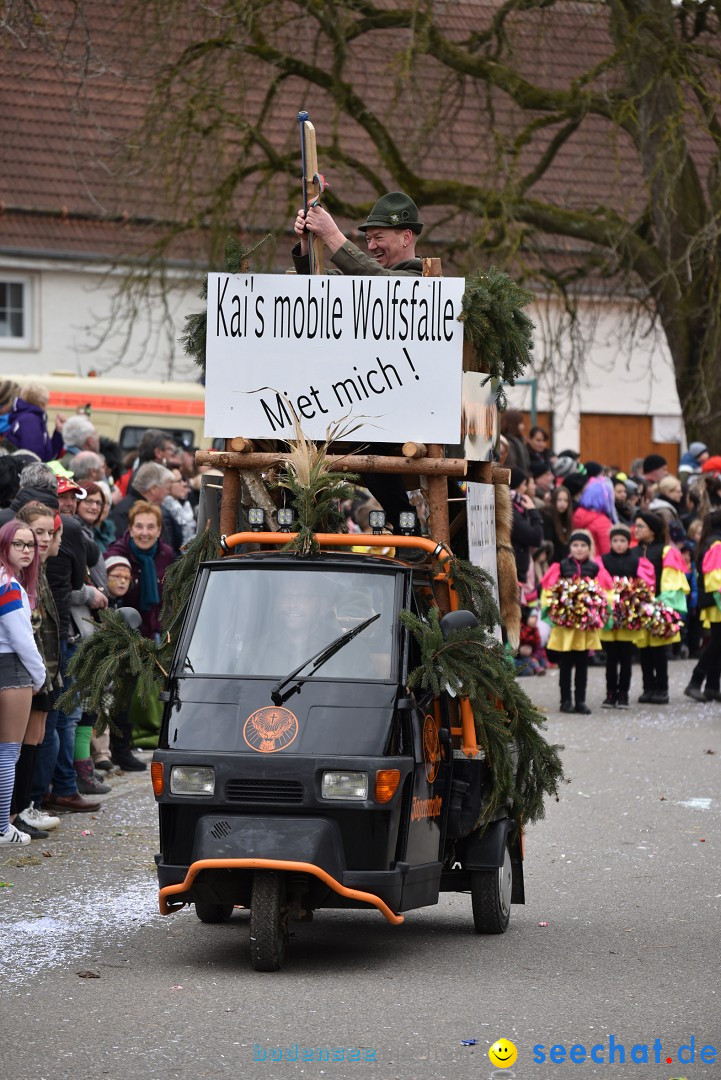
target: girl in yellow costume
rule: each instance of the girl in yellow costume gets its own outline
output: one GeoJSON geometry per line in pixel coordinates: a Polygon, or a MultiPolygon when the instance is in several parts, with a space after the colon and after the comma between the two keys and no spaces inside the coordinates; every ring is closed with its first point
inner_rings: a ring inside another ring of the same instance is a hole
{"type": "MultiPolygon", "coordinates": [[[[635,522],[635,535],[641,552],[653,565],[655,572],[655,596],[668,608],[683,614],[686,610],[686,595],[690,590],[685,571],[685,565],[679,551],[670,545],[667,523],[663,517],[650,511],[637,511],[635,522]]],[[[638,702],[662,705],[669,703],[668,684],[668,666],[667,647],[680,639],[680,633],[665,637],[651,635],[646,631],[638,644],[643,683],[643,690],[638,702]]]]}
{"type": "Polygon", "coordinates": [[[600,635],[606,657],[606,698],[602,704],[602,708],[628,708],[634,647],[638,642],[645,643],[645,631],[639,628],[635,629],[629,628],[630,611],[624,609],[619,597],[624,595],[622,589],[629,583],[644,583],[649,587],[648,591],[653,592],[655,585],[655,573],[652,565],[642,554],[639,547],[630,548],[631,532],[627,525],[617,524],[610,529],[611,551],[602,556],[603,565],[613,579],[613,588],[608,600],[617,614],[611,627],[601,630],[600,635]]]}
{"type": "Polygon", "coordinates": [[[703,625],[709,632],[709,637],[698,662],[691,676],[691,680],[684,692],[686,696],[698,701],[721,701],[721,510],[716,510],[705,516],[699,544],[698,566],[703,576],[703,592],[699,597],[700,617],[703,625]]]}
{"type": "Polygon", "coordinates": [[[591,711],[586,702],[588,655],[590,649],[599,650],[601,645],[598,629],[606,623],[607,611],[604,597],[602,612],[598,606],[592,610],[593,594],[587,590],[580,590],[563,611],[554,606],[550,593],[562,579],[596,581],[602,591],[612,588],[612,580],[603,566],[592,558],[593,540],[587,530],[575,529],[569,537],[570,557],[553,564],[542,579],[542,608],[547,609],[553,628],[546,648],[559,654],[561,712],[589,715],[591,711]],[[575,708],[572,700],[571,685],[575,668],[575,708]]]}

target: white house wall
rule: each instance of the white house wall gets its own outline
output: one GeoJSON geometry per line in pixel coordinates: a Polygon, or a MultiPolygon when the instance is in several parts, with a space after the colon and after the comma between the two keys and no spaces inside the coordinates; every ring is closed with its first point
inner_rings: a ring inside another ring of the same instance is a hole
{"type": "MultiPolygon", "coordinates": [[[[580,449],[580,417],[582,413],[634,415],[651,415],[654,419],[654,437],[659,441],[676,441],[682,438],[681,410],[676,388],[671,358],[663,334],[647,324],[637,324],[631,329],[629,309],[619,304],[603,303],[583,310],[579,317],[579,336],[586,344],[586,353],[582,369],[577,373],[566,349],[544,345],[542,329],[556,326],[559,308],[537,308],[529,313],[537,325],[534,366],[537,379],[537,411],[553,413],[553,445],[557,448],[580,449]]],[[[506,390],[510,406],[529,411],[531,404],[531,386],[517,386],[506,390]]],[[[528,371],[523,377],[532,378],[535,371],[528,371]]]]}
{"type": "Polygon", "coordinates": [[[161,298],[139,305],[129,317],[127,307],[114,326],[109,325],[118,309],[119,277],[93,269],[84,270],[75,265],[55,265],[4,258],[0,267],[0,276],[15,275],[28,278],[31,286],[31,340],[25,348],[0,339],[0,371],[45,374],[61,370],[84,376],[92,370],[117,377],[153,379],[197,379],[197,367],[184,354],[177,342],[186,315],[202,308],[199,296],[200,280],[189,289],[182,281],[173,285],[167,303],[167,317],[161,298]]]}

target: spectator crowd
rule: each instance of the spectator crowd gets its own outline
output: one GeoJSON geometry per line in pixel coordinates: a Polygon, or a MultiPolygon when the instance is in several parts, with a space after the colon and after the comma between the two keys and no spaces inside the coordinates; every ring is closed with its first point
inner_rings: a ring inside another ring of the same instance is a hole
{"type": "Polygon", "coordinates": [[[96,797],[111,790],[106,780],[116,770],[146,770],[146,763],[133,752],[133,710],[114,715],[110,732],[96,738],[93,727],[97,717],[83,712],[81,705],[67,713],[56,706],[61,692],[73,688],[66,669],[81,639],[95,630],[97,613],[106,608],[135,607],[142,617],[141,634],[157,637],[165,571],[195,534],[199,484],[193,447],[177,446],[166,432],[149,429],[125,461],[116,442],[100,437],[88,415],[58,416],[52,435],[47,428],[48,391],[37,383],[19,387],[7,381],[0,383],[0,845],[26,843],[45,836],[60,823],[56,811],[93,812],[101,806],[96,797]]]}
{"type": "Polygon", "coordinates": [[[721,701],[721,458],[700,442],[692,442],[680,459],[677,476],[671,474],[666,458],[653,451],[628,463],[582,461],[574,450],[553,451],[548,433],[536,425],[526,434],[523,413],[508,409],[501,424],[500,463],[510,469],[513,507],[512,537],[522,610],[521,643],[515,658],[518,675],[544,675],[550,664],[560,667],[561,711],[586,713],[586,671],[589,664],[606,664],[606,698],[601,704],[607,708],[628,708],[633,662],[638,661],[642,677],[641,704],[668,705],[668,661],[688,657],[698,660],[684,694],[695,701],[721,701]],[[667,625],[648,630],[617,614],[625,598],[634,594],[662,611],[667,625]],[[606,625],[594,625],[590,606],[600,588],[608,601],[606,625]],[[578,597],[575,624],[553,601],[553,596],[578,597]]]}

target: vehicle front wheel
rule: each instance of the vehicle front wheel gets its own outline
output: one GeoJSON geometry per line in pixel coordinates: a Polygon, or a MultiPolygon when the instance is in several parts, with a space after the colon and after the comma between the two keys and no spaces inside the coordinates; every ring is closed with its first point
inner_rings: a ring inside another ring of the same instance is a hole
{"type": "Polygon", "coordinates": [[[214,924],[223,923],[229,921],[232,915],[234,907],[233,903],[223,904],[195,901],[195,907],[196,915],[201,922],[208,924],[214,924]]]}
{"type": "Polygon", "coordinates": [[[510,852],[506,846],[503,866],[495,870],[471,870],[471,891],[474,928],[477,933],[488,934],[503,934],[509,926],[513,875],[510,852]]]}
{"type": "Polygon", "coordinates": [[[251,963],[254,970],[267,972],[280,970],[284,959],[288,934],[288,914],[285,902],[285,879],[283,874],[275,871],[255,871],[253,882],[251,900],[250,927],[250,941],[251,963]]]}

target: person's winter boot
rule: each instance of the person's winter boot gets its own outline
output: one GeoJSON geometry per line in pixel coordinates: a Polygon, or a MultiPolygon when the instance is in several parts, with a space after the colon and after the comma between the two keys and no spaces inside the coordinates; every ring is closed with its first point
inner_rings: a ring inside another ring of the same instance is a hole
{"type": "Polygon", "coordinates": [[[77,777],[77,784],[79,793],[83,795],[94,795],[107,794],[112,790],[110,786],[101,782],[95,775],[92,761],[90,758],[73,762],[77,777]]]}
{"type": "Polygon", "coordinates": [[[615,697],[608,695],[602,703],[602,708],[613,709],[617,707],[617,700],[615,697]]]}
{"type": "Polygon", "coordinates": [[[560,712],[565,713],[573,713],[574,709],[572,701],[568,700],[561,701],[560,712]]]}
{"type": "Polygon", "coordinates": [[[113,764],[123,771],[145,771],[147,768],[147,764],[133,753],[129,747],[114,747],[111,752],[111,757],[113,764]]]}
{"type": "Polygon", "coordinates": [[[581,700],[577,700],[574,711],[576,714],[587,715],[591,715],[592,710],[586,705],[585,701],[581,700]]]}
{"type": "Polygon", "coordinates": [[[621,709],[627,709],[630,707],[629,702],[629,698],[628,694],[623,694],[619,693],[617,704],[617,707],[621,709]]]}
{"type": "Polygon", "coordinates": [[[708,699],[701,687],[693,683],[689,683],[687,687],[684,690],[684,695],[698,702],[706,702],[708,699]]]}

